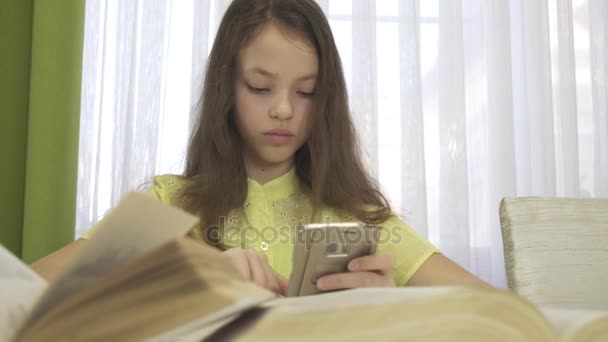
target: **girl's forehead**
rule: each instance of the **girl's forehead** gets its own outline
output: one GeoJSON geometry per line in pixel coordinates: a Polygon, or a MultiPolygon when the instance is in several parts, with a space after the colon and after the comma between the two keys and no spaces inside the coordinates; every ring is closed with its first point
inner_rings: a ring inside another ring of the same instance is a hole
{"type": "Polygon", "coordinates": [[[318,67],[318,61],[316,52],[314,47],[303,35],[281,28],[274,24],[270,23],[263,26],[258,33],[254,35],[247,45],[240,50],[239,55],[239,65],[243,73],[256,72],[261,69],[276,76],[297,74],[301,77],[317,73],[318,67]]]}

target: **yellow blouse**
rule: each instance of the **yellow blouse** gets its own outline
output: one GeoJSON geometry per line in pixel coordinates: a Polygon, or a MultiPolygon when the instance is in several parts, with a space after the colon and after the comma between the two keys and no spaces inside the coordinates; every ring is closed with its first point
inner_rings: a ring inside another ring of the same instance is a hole
{"type": "MultiPolygon", "coordinates": [[[[289,277],[292,265],[293,237],[297,225],[310,222],[311,204],[307,195],[302,192],[294,167],[287,173],[262,185],[252,179],[248,179],[248,194],[243,209],[233,211],[225,218],[223,242],[229,247],[238,247],[252,249],[265,253],[272,267],[285,277],[289,277]]],[[[388,251],[395,255],[396,259],[394,278],[398,285],[404,285],[425,261],[434,253],[439,253],[438,249],[394,215],[381,225],[383,229],[377,248],[377,252],[388,251]]],[[[188,181],[183,178],[172,174],[154,177],[154,186],[146,191],[166,204],[177,205],[176,192],[188,181]]],[[[331,209],[324,209],[321,214],[324,222],[348,222],[357,220],[350,216],[331,209]]],[[[190,233],[197,240],[204,241],[200,231],[196,229],[190,233]]],[[[96,227],[95,225],[80,237],[89,239],[96,227]]]]}

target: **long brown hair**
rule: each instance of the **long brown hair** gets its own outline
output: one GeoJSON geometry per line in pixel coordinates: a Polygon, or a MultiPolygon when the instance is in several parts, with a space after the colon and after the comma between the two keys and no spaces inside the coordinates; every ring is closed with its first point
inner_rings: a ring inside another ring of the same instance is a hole
{"type": "Polygon", "coordinates": [[[340,59],[328,21],[319,6],[312,0],[234,0],[223,17],[207,64],[205,79],[196,122],[189,145],[184,176],[190,180],[180,193],[183,207],[201,217],[201,235],[212,245],[221,248],[222,219],[232,210],[243,206],[247,195],[247,174],[243,159],[242,144],[234,122],[235,85],[239,50],[245,46],[262,25],[270,21],[286,29],[304,35],[315,48],[319,62],[314,101],[312,132],[308,140],[295,154],[294,161],[297,176],[310,194],[314,220],[320,208],[327,207],[343,211],[362,221],[376,224],[384,222],[391,214],[390,206],[374,181],[365,170],[359,157],[359,148],[349,111],[347,92],[340,59]]]}

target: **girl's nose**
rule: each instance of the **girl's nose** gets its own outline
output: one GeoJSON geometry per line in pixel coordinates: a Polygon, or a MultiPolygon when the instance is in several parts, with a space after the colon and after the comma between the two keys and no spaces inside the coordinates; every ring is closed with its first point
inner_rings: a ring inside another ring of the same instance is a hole
{"type": "Polygon", "coordinates": [[[283,120],[287,120],[291,118],[293,114],[293,108],[288,94],[282,94],[277,100],[275,106],[271,109],[270,114],[271,118],[276,119],[283,120]]]}

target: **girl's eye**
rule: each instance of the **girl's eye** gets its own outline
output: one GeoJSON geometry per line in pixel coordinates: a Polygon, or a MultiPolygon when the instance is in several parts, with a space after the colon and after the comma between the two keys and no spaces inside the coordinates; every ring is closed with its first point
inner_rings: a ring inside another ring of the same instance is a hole
{"type": "Polygon", "coordinates": [[[299,91],[301,92],[297,92],[301,95],[305,97],[312,97],[316,94],[313,92],[305,92],[299,91]]]}
{"type": "Polygon", "coordinates": [[[247,85],[249,86],[247,86],[250,91],[257,94],[262,94],[270,90],[267,88],[260,88],[254,87],[247,85]]]}

